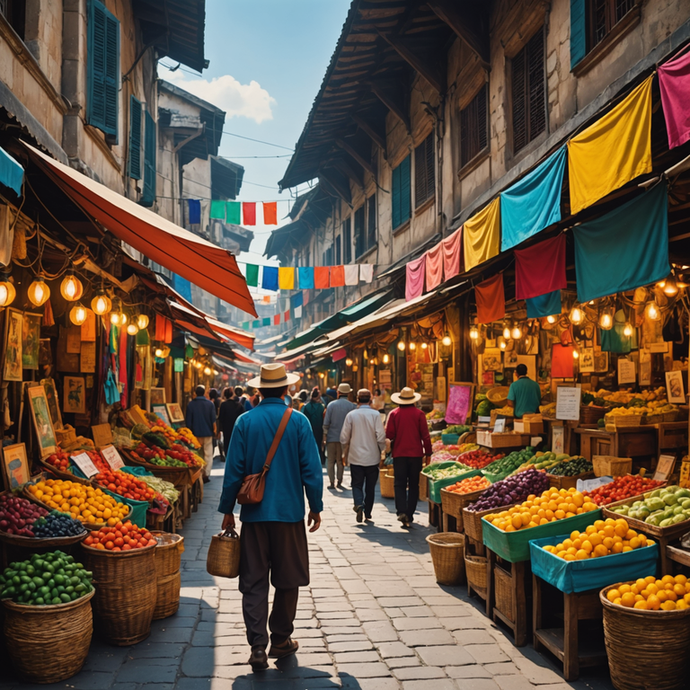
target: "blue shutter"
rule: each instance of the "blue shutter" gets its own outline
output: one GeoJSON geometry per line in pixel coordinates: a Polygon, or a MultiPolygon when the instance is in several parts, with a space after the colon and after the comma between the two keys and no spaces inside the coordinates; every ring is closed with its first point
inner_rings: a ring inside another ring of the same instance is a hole
{"type": "Polygon", "coordinates": [[[411,213],[411,155],[408,155],[399,167],[401,171],[400,178],[400,225],[410,219],[411,213]]]}
{"type": "Polygon", "coordinates": [[[141,134],[142,106],[140,101],[133,96],[130,96],[130,122],[129,145],[129,175],[132,179],[141,180],[141,134]]]}
{"type": "Polygon", "coordinates": [[[570,14],[571,18],[570,35],[570,48],[571,70],[586,56],[586,0],[570,0],[570,14]]]}
{"type": "Polygon", "coordinates": [[[400,186],[401,166],[399,166],[392,171],[392,228],[395,229],[401,224],[400,215],[400,186]]]}
{"type": "Polygon", "coordinates": [[[157,145],[156,124],[153,118],[148,111],[145,111],[144,170],[144,184],[143,193],[140,202],[143,205],[149,207],[153,205],[156,197],[156,153],[157,145]]]}

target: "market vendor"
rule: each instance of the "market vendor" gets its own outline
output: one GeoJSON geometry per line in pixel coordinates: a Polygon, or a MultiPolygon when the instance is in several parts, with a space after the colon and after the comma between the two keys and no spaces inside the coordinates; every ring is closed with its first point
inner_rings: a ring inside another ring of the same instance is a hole
{"type": "Polygon", "coordinates": [[[507,404],[515,409],[515,418],[522,418],[523,414],[537,413],[541,402],[541,390],[538,383],[530,379],[527,375],[527,368],[525,364],[518,364],[516,368],[517,379],[510,385],[507,404]]]}

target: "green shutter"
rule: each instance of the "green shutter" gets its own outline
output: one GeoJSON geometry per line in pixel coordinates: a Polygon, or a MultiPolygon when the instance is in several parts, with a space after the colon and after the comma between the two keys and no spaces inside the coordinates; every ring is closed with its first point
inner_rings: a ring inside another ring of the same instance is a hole
{"type": "Polygon", "coordinates": [[[400,178],[400,225],[410,219],[411,213],[411,155],[408,155],[399,167],[401,171],[400,178]]]}
{"type": "Polygon", "coordinates": [[[153,118],[148,111],[145,111],[144,156],[144,182],[143,193],[140,202],[143,205],[149,207],[153,205],[156,197],[156,153],[157,145],[156,124],[153,118]]]}
{"type": "Polygon", "coordinates": [[[570,34],[570,48],[571,70],[583,59],[586,54],[586,0],[570,0],[570,15],[571,19],[570,34]]]}
{"type": "Polygon", "coordinates": [[[141,132],[142,106],[140,101],[133,96],[130,96],[130,122],[129,145],[129,175],[132,179],[141,180],[141,132]]]}
{"type": "Polygon", "coordinates": [[[401,223],[400,216],[400,185],[401,167],[399,166],[392,171],[392,225],[393,229],[397,228],[401,223]]]}

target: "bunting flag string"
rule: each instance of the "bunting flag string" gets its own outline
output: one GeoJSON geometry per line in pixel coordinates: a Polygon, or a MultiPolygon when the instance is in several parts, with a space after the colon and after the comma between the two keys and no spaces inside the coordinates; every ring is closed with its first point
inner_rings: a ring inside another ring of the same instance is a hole
{"type": "Polygon", "coordinates": [[[369,284],[374,280],[374,264],[356,264],[320,267],[285,267],[263,266],[245,263],[245,277],[248,286],[271,291],[286,290],[300,290],[323,289],[346,286],[355,286],[362,282],[369,284]],[[262,269],[261,281],[259,277],[259,269],[262,269]]]}
{"type": "MultiPolygon", "coordinates": [[[[255,226],[257,222],[257,204],[261,203],[263,210],[263,225],[278,225],[277,210],[277,202],[247,202],[216,200],[210,200],[210,218],[220,220],[229,224],[238,225],[255,226]]],[[[188,223],[197,224],[201,223],[201,199],[186,199],[188,214],[188,223]]]]}
{"type": "MultiPolygon", "coordinates": [[[[302,315],[303,306],[308,303],[308,293],[301,291],[287,298],[279,298],[276,302],[276,313],[272,316],[259,318],[255,320],[245,321],[238,325],[244,330],[263,328],[269,326],[276,326],[294,320],[300,319],[302,315]],[[284,309],[285,305],[289,308],[284,309]]],[[[266,303],[266,297],[271,298],[265,295],[262,301],[266,303]]]]}

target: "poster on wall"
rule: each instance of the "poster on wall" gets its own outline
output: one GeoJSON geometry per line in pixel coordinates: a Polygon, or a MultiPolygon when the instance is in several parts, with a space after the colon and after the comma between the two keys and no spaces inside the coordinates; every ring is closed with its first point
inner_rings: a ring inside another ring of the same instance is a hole
{"type": "Polygon", "coordinates": [[[639,386],[647,386],[651,385],[652,373],[652,368],[651,351],[642,348],[639,352],[639,386]]]}
{"type": "Polygon", "coordinates": [[[62,429],[63,425],[60,410],[58,396],[54,379],[51,378],[41,379],[40,383],[43,387],[45,391],[49,410],[51,416],[51,420],[55,429],[62,429]]]}
{"type": "Polygon", "coordinates": [[[38,370],[39,365],[40,337],[41,319],[41,314],[23,313],[22,346],[22,363],[24,369],[38,370]]]}
{"type": "Polygon", "coordinates": [[[63,407],[63,411],[67,413],[84,414],[86,410],[85,395],[86,397],[85,382],[83,377],[64,376],[63,407]]]}
{"type": "Polygon", "coordinates": [[[607,373],[609,366],[609,353],[596,348],[594,351],[594,372],[601,373],[607,373]]]}
{"type": "Polygon", "coordinates": [[[619,385],[636,383],[636,370],[634,362],[622,357],[618,359],[617,367],[618,383],[619,385]]]}
{"type": "Polygon", "coordinates": [[[474,397],[474,384],[465,382],[451,382],[449,386],[448,402],[446,410],[445,421],[449,424],[466,424],[472,413],[474,397]]]}
{"type": "Polygon", "coordinates": [[[23,484],[29,481],[30,477],[30,473],[25,444],[20,443],[3,447],[2,450],[2,467],[4,478],[4,486],[11,490],[17,489],[23,484]]]}
{"type": "Polygon", "coordinates": [[[683,377],[683,373],[679,370],[669,371],[665,372],[668,403],[685,403],[685,397],[683,377]]]}
{"type": "Polygon", "coordinates": [[[593,348],[585,348],[580,351],[579,368],[581,373],[592,373],[595,371],[594,352],[593,348]]]}
{"type": "Polygon", "coordinates": [[[502,372],[503,370],[503,365],[502,352],[499,348],[494,349],[486,348],[483,355],[483,371],[502,372]]]}
{"type": "Polygon", "coordinates": [[[42,386],[34,386],[27,389],[29,403],[39,444],[41,459],[55,452],[57,448],[57,443],[53,425],[51,419],[47,400],[45,390],[42,386]]]}
{"type": "Polygon", "coordinates": [[[552,452],[558,454],[562,454],[564,451],[564,446],[565,428],[562,426],[552,426],[552,452]]]}
{"type": "Polygon", "coordinates": [[[22,357],[23,321],[23,316],[22,312],[8,307],[5,311],[3,378],[6,381],[22,381],[22,370],[23,366],[22,357]]]}
{"type": "Polygon", "coordinates": [[[166,405],[152,405],[152,412],[167,426],[171,426],[170,420],[167,412],[166,405]]]}

